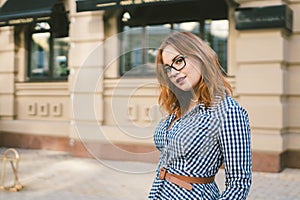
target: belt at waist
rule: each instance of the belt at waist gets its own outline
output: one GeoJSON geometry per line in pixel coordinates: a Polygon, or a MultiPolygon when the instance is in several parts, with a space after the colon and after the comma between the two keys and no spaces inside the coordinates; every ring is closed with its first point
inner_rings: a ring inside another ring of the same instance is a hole
{"type": "Polygon", "coordinates": [[[214,176],[210,177],[194,177],[184,176],[170,173],[169,174],[165,168],[161,168],[160,171],[159,175],[159,179],[163,180],[165,179],[179,186],[188,190],[191,190],[192,188],[192,184],[190,183],[201,184],[206,184],[214,182],[214,176]]]}

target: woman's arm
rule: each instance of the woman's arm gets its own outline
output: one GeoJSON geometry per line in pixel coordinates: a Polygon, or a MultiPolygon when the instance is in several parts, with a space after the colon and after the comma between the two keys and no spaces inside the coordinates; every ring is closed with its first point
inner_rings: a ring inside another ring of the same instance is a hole
{"type": "Polygon", "coordinates": [[[224,159],[225,169],[225,178],[226,176],[225,185],[226,187],[220,198],[224,200],[226,199],[235,200],[233,199],[241,200],[246,199],[249,192],[252,181],[252,165],[250,137],[250,128],[248,115],[246,110],[239,106],[236,105],[229,108],[221,125],[220,138],[221,147],[224,159]]]}

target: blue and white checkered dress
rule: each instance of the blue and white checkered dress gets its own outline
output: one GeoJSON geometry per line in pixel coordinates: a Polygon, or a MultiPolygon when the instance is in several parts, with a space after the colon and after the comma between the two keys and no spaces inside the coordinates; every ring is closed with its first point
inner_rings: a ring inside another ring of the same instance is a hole
{"type": "Polygon", "coordinates": [[[168,199],[169,200],[188,200],[192,199],[203,200],[228,199],[233,200],[239,200],[246,199],[252,182],[252,167],[250,137],[250,129],[247,111],[243,108],[231,97],[227,97],[221,100],[219,104],[212,108],[207,109],[202,105],[198,105],[175,122],[169,130],[166,130],[176,115],[171,115],[161,121],[158,125],[154,134],[154,141],[157,148],[161,153],[155,179],[149,194],[149,199],[162,200],[168,199]],[[225,166],[225,174],[226,178],[225,183],[226,188],[221,194],[215,182],[208,184],[193,184],[193,189],[189,191],[174,184],[166,180],[157,179],[160,167],[165,167],[168,172],[181,175],[195,177],[208,177],[216,175],[223,162],[225,166]]]}

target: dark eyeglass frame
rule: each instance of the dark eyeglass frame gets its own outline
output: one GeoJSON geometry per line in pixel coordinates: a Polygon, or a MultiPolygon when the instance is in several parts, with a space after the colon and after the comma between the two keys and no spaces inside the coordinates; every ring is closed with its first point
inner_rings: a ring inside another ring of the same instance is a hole
{"type": "Polygon", "coordinates": [[[186,65],[186,59],[185,61],[186,56],[180,54],[176,56],[172,59],[172,64],[170,65],[163,65],[163,69],[165,73],[170,73],[172,70],[173,69],[176,71],[181,71],[186,65]],[[177,68],[173,66],[175,62],[179,61],[182,60],[184,64],[183,65],[181,68],[177,69],[177,68]]]}

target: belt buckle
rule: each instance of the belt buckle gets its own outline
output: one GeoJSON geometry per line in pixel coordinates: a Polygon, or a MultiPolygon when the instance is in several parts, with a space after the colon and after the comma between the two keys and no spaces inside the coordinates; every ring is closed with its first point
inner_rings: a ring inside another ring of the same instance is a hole
{"type": "Polygon", "coordinates": [[[163,168],[160,168],[159,178],[160,180],[164,180],[166,175],[167,171],[166,169],[162,167],[163,168]]]}

